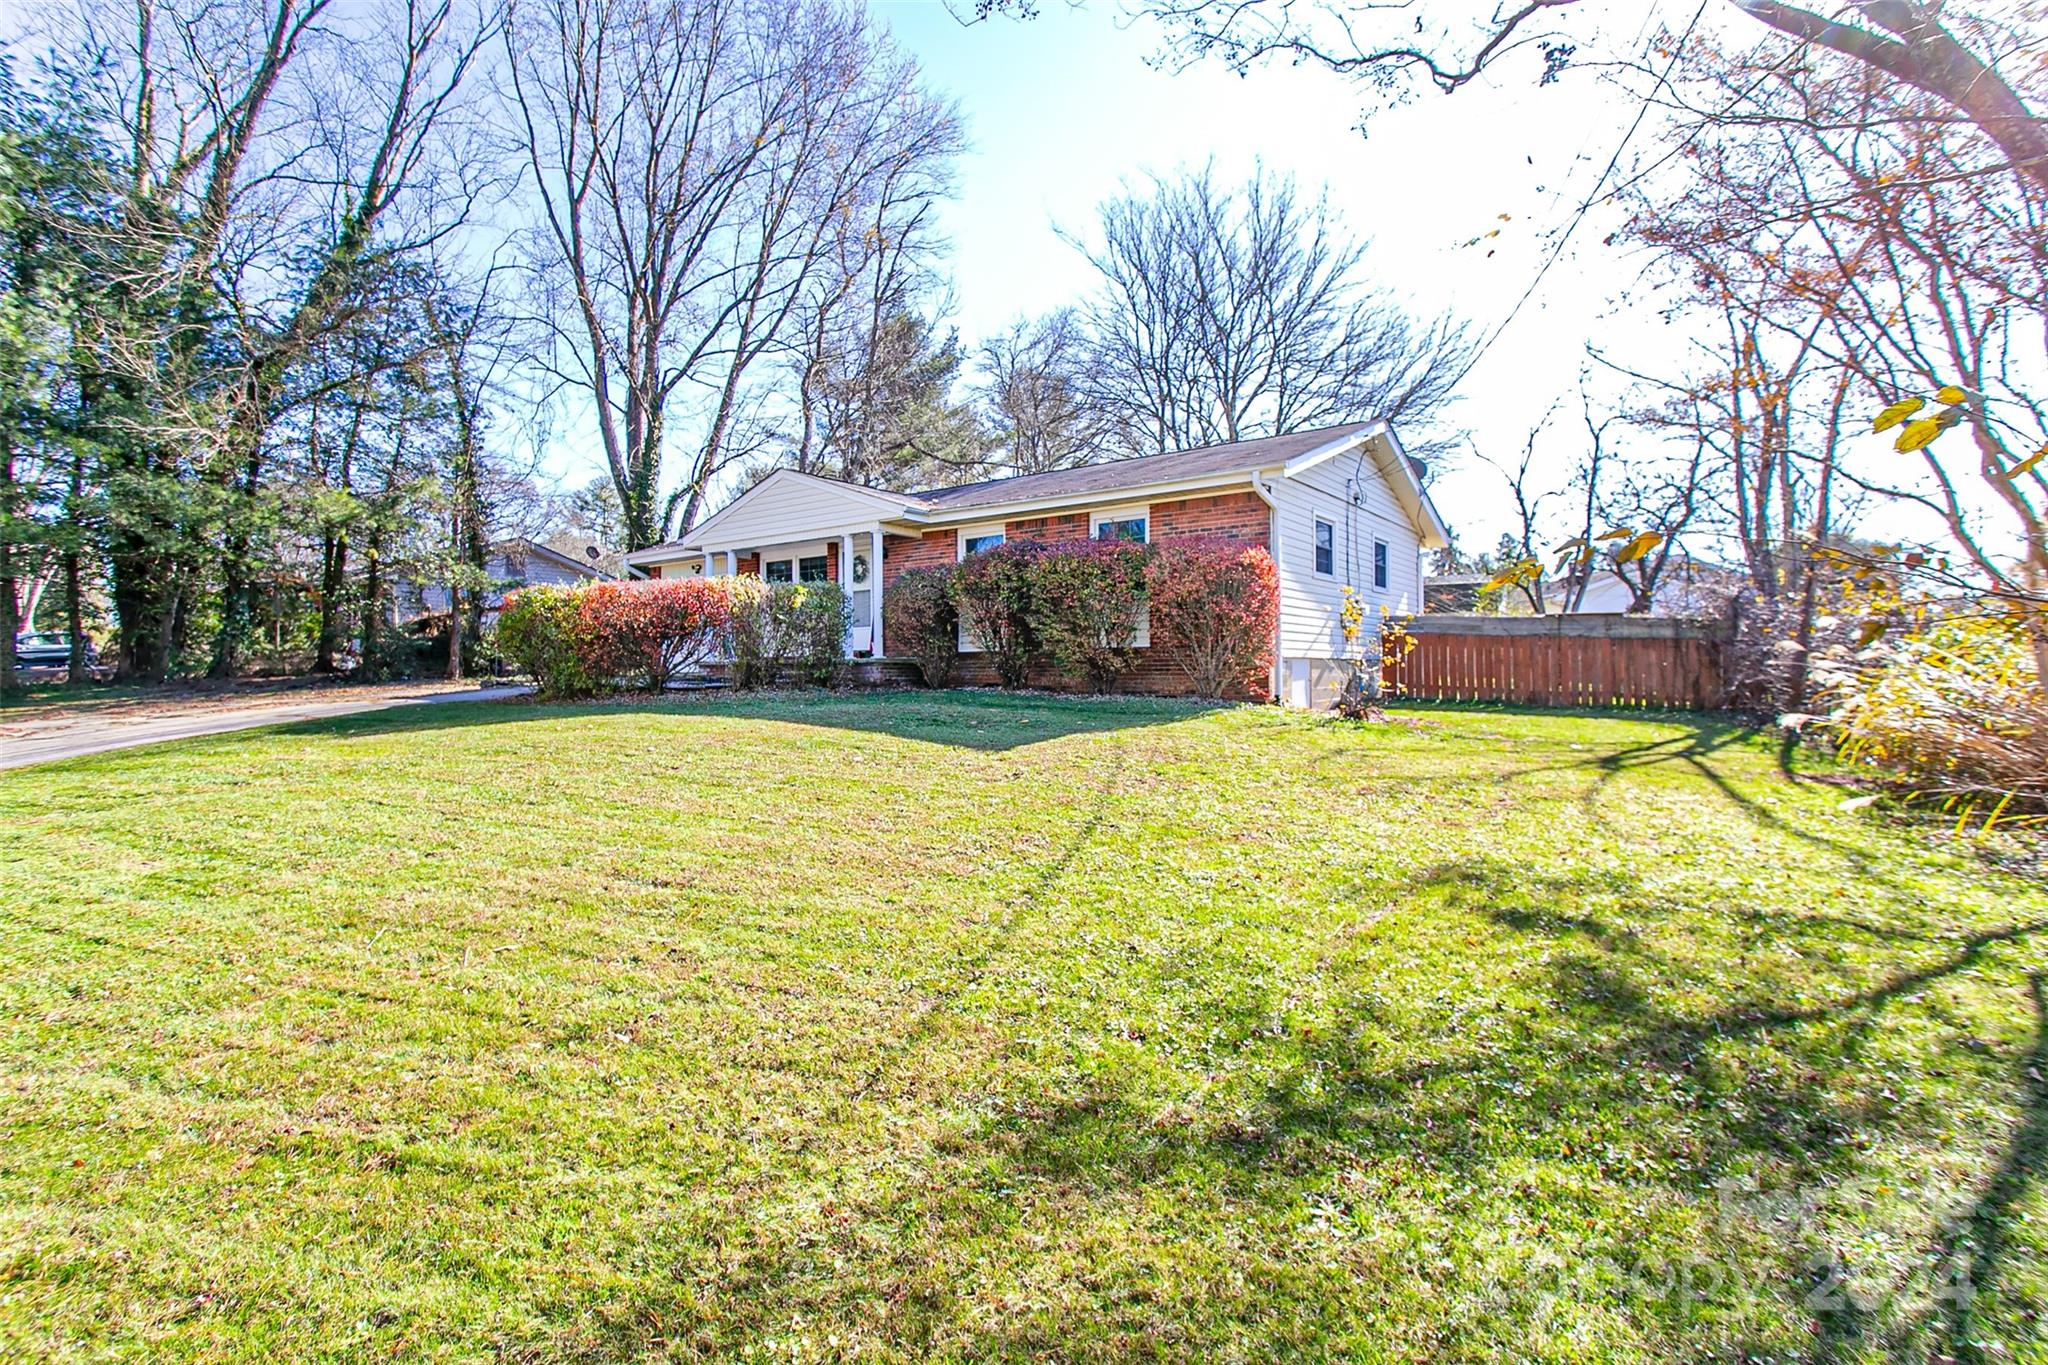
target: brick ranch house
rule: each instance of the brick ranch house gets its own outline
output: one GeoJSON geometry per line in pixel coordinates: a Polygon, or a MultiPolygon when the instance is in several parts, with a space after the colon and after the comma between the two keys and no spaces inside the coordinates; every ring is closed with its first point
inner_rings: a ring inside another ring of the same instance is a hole
{"type": "MultiPolygon", "coordinates": [[[[1320,706],[1332,700],[1343,679],[1340,610],[1345,585],[1355,587],[1369,606],[1418,613],[1423,605],[1422,551],[1445,546],[1448,534],[1393,430],[1384,422],[1363,422],[1251,441],[1141,457],[908,494],[883,491],[785,469],[773,471],[679,540],[633,552],[625,563],[648,577],[751,573],[773,582],[837,581],[851,597],[854,623],[846,643],[849,656],[887,656],[882,611],[891,583],[907,569],[952,563],[1004,541],[1124,537],[1148,542],[1189,534],[1219,535],[1268,549],[1278,566],[1281,592],[1271,696],[1295,705],[1320,706]]],[[[1140,664],[1125,681],[1133,690],[1173,692],[1185,683],[1170,659],[1146,657],[1146,634],[1140,629],[1140,664]]],[[[993,681],[993,674],[962,634],[962,676],[969,682],[993,681]]]]}

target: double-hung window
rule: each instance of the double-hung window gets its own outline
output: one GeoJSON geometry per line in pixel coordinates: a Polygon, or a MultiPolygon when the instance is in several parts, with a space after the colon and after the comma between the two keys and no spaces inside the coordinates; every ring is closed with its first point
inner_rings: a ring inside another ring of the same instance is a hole
{"type": "Polygon", "coordinates": [[[1375,539],[1373,551],[1373,582],[1376,589],[1385,590],[1389,585],[1389,548],[1386,542],[1375,539]]]}
{"type": "Polygon", "coordinates": [[[1000,530],[969,534],[963,534],[961,538],[961,554],[962,558],[1001,546],[1005,540],[1004,532],[1000,530]]]}
{"type": "Polygon", "coordinates": [[[1148,521],[1144,514],[1106,517],[1095,524],[1094,538],[1099,541],[1128,541],[1142,544],[1147,541],[1148,521]]]}
{"type": "Polygon", "coordinates": [[[1334,524],[1319,518],[1314,521],[1314,571],[1322,576],[1334,576],[1334,524]]]}

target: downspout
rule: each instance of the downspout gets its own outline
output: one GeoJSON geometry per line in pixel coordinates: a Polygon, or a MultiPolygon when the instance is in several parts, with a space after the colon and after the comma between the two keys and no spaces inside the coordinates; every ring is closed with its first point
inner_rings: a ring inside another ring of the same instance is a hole
{"type": "Polygon", "coordinates": [[[1277,603],[1273,645],[1272,692],[1275,702],[1284,704],[1285,698],[1282,683],[1282,625],[1284,618],[1284,589],[1280,588],[1281,573],[1280,512],[1274,487],[1268,483],[1260,472],[1254,471],[1249,479],[1252,490],[1269,508],[1269,523],[1268,550],[1276,568],[1276,589],[1280,594],[1281,601],[1277,603]]]}

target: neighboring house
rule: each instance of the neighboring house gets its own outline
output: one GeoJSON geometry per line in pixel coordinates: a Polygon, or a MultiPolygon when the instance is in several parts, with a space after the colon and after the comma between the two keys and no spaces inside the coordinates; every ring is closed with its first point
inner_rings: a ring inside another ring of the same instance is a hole
{"type": "Polygon", "coordinates": [[[606,579],[619,579],[629,577],[621,551],[609,549],[582,533],[571,531],[557,534],[540,543],[542,547],[572,560],[596,571],[597,575],[606,579]]]}
{"type": "Polygon", "coordinates": [[[1429,613],[1471,613],[1479,610],[1479,600],[1486,585],[1493,576],[1487,573],[1430,574],[1426,579],[1424,593],[1425,611],[1429,613]]]}
{"type": "MultiPolygon", "coordinates": [[[[1740,586],[1741,576],[1733,571],[1675,557],[1660,576],[1652,596],[1649,615],[1665,617],[1716,617],[1725,613],[1728,602],[1740,586]]],[[[1634,589],[1610,569],[1595,573],[1573,611],[1577,614],[1628,613],[1634,601],[1634,589]]]]}
{"type": "MultiPolygon", "coordinates": [[[[1735,571],[1699,565],[1689,559],[1674,561],[1659,578],[1648,615],[1666,617],[1715,617],[1725,614],[1728,601],[1739,588],[1741,576],[1735,571]]],[[[1490,595],[1492,606],[1482,609],[1480,601],[1491,574],[1431,574],[1424,585],[1427,613],[1533,614],[1522,589],[1512,587],[1490,595]]],[[[1611,569],[1594,573],[1577,605],[1567,609],[1564,603],[1572,587],[1567,579],[1546,577],[1543,582],[1544,605],[1548,614],[1628,614],[1634,601],[1634,590],[1611,569]]]]}
{"type": "MultiPolygon", "coordinates": [[[[486,621],[494,618],[505,594],[524,586],[573,584],[619,576],[603,567],[607,557],[615,564],[618,558],[595,545],[573,544],[559,548],[519,536],[492,544],[485,567],[492,584],[484,599],[486,621]]],[[[450,594],[446,585],[398,582],[393,597],[393,623],[401,623],[430,615],[438,615],[449,610],[450,594]]]]}
{"type": "MultiPolygon", "coordinates": [[[[1280,571],[1281,595],[1273,694],[1297,705],[1322,705],[1334,697],[1345,677],[1339,612],[1346,584],[1355,587],[1368,607],[1413,613],[1422,606],[1422,551],[1443,547],[1448,534],[1389,425],[1367,422],[1226,445],[1115,461],[911,494],[886,492],[783,469],[774,471],[677,541],[628,554],[626,564],[652,577],[756,572],[771,582],[836,581],[849,592],[855,621],[846,643],[849,655],[887,652],[882,619],[889,586],[906,569],[950,563],[1009,539],[1049,541],[1122,537],[1150,542],[1187,534],[1219,535],[1270,550],[1280,571]]],[[[1146,690],[1175,691],[1180,681],[1169,661],[1142,659],[1130,685],[1146,690]]],[[[979,682],[986,671],[963,638],[965,676],[979,682]]]]}

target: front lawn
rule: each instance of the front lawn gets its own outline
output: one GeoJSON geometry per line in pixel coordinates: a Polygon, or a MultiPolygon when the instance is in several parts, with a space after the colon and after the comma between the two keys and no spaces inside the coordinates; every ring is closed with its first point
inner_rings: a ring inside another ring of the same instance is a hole
{"type": "Polygon", "coordinates": [[[1781,775],[1774,745],[1721,722],[1420,709],[1371,729],[1267,709],[956,694],[584,706],[430,705],[0,773],[0,1357],[686,1359],[1818,1359],[2041,1358],[2048,1301],[2046,890],[1961,842],[1841,806],[1842,788],[1781,775]]]}

